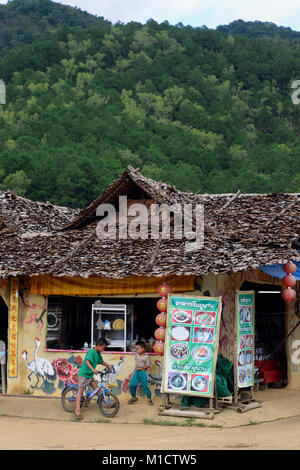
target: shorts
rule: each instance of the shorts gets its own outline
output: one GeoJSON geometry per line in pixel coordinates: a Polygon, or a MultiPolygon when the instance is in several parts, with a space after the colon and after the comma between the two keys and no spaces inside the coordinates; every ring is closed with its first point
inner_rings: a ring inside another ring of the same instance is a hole
{"type": "Polygon", "coordinates": [[[79,376],[78,379],[79,379],[78,382],[78,387],[80,388],[84,388],[90,385],[90,384],[93,380],[93,378],[88,378],[79,376]]]}

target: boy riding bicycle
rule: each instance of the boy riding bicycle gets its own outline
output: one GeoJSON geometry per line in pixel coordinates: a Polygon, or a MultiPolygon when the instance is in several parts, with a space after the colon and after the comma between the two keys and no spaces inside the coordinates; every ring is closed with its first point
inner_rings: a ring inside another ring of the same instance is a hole
{"type": "Polygon", "coordinates": [[[78,374],[79,380],[78,385],[79,389],[76,398],[76,406],[74,412],[75,417],[78,421],[84,419],[80,413],[80,408],[81,398],[84,390],[89,384],[94,390],[97,388],[97,384],[93,379],[94,374],[97,374],[96,365],[101,364],[113,372],[113,367],[105,362],[102,357],[101,352],[103,352],[107,346],[107,341],[103,338],[96,340],[96,346],[88,351],[82,364],[78,374]]]}

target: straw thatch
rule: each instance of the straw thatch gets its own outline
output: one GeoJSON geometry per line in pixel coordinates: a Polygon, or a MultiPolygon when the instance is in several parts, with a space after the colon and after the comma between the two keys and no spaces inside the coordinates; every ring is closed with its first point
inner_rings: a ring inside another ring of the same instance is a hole
{"type": "Polygon", "coordinates": [[[0,276],[32,275],[45,274],[73,276],[78,275],[85,277],[95,275],[111,278],[120,278],[130,275],[165,276],[170,275],[219,273],[235,272],[264,265],[284,262],[290,259],[300,260],[300,211],[300,194],[240,194],[195,194],[178,191],[172,186],[146,178],[136,171],[130,168],[85,209],[80,211],[30,201],[7,192],[0,193],[0,218],[2,234],[0,248],[0,276]],[[148,205],[152,202],[172,204],[204,204],[205,236],[203,249],[190,252],[186,250],[186,240],[165,239],[153,240],[99,240],[96,235],[96,209],[102,203],[113,203],[117,209],[119,195],[126,195],[130,201],[140,201],[148,205]]]}

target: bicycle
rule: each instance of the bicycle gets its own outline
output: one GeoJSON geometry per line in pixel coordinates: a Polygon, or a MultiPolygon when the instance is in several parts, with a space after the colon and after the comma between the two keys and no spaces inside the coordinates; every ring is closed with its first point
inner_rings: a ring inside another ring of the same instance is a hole
{"type": "MultiPolygon", "coordinates": [[[[105,370],[103,371],[99,371],[97,375],[99,375],[101,381],[98,385],[96,389],[91,392],[88,392],[89,386],[85,388],[82,395],[80,404],[80,408],[85,407],[87,408],[94,397],[97,398],[97,404],[102,414],[107,417],[114,417],[118,413],[120,405],[119,400],[115,394],[106,385],[103,380],[103,376],[108,372],[105,370]]],[[[76,401],[76,397],[78,393],[79,387],[73,384],[67,383],[62,391],[61,402],[63,407],[65,411],[69,412],[73,412],[75,405],[76,401]]]]}

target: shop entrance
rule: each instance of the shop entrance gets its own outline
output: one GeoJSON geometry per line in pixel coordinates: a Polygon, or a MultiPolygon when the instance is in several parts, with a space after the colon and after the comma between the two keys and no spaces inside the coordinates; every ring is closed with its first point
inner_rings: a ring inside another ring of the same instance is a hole
{"type": "Polygon", "coordinates": [[[263,386],[277,388],[286,386],[287,382],[287,368],[286,345],[284,339],[286,335],[285,322],[285,303],[281,295],[281,287],[267,284],[259,284],[251,282],[244,282],[240,290],[255,290],[255,369],[261,368],[260,376],[263,378],[263,386]]]}
{"type": "Polygon", "coordinates": [[[8,345],[8,309],[2,297],[0,295],[0,393],[5,393],[6,384],[7,376],[6,364],[7,360],[4,360],[3,352],[5,353],[7,349],[8,345]]]}

